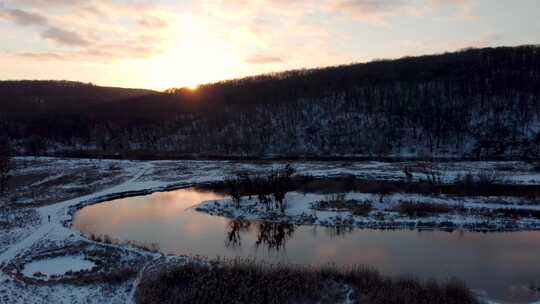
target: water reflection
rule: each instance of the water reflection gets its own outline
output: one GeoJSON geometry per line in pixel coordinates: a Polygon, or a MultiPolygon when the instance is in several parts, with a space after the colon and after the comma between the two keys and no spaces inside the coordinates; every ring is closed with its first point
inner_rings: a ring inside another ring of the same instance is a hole
{"type": "Polygon", "coordinates": [[[258,232],[257,237],[255,244],[258,247],[262,245],[271,250],[277,250],[284,249],[286,242],[291,238],[293,234],[295,229],[294,225],[289,224],[271,223],[264,222],[257,224],[257,228],[258,232]]]}
{"type": "Polygon", "coordinates": [[[235,221],[194,211],[192,207],[204,201],[220,199],[224,196],[213,193],[185,189],[176,191],[116,200],[86,207],[75,214],[74,227],[87,235],[107,235],[122,242],[131,241],[137,244],[157,244],[162,253],[199,255],[213,258],[217,256],[230,258],[247,257],[273,262],[321,265],[332,263],[343,265],[359,264],[372,266],[384,273],[396,275],[413,274],[422,278],[435,278],[441,280],[456,277],[463,279],[472,288],[484,291],[492,298],[519,303],[540,299],[540,294],[530,290],[529,286],[538,286],[540,282],[540,232],[493,233],[487,234],[458,231],[453,232],[396,230],[390,231],[352,229],[348,227],[327,228],[318,226],[298,226],[270,223],[235,221]]]}
{"type": "Polygon", "coordinates": [[[225,243],[226,247],[230,248],[234,248],[241,247],[241,232],[249,232],[251,227],[251,222],[242,220],[230,220],[227,225],[226,230],[226,238],[225,243]]]}
{"type": "Polygon", "coordinates": [[[325,227],[325,230],[328,235],[332,237],[343,237],[348,234],[353,232],[355,228],[349,225],[336,225],[338,226],[329,227],[325,227]]]}
{"type": "Polygon", "coordinates": [[[225,230],[226,236],[225,243],[227,248],[238,248],[242,246],[242,234],[251,234],[253,226],[256,234],[256,239],[253,245],[257,248],[263,247],[267,250],[273,250],[278,251],[284,249],[287,241],[294,235],[295,226],[290,224],[262,222],[254,222],[253,225],[250,221],[234,219],[236,220],[229,220],[225,230]]]}

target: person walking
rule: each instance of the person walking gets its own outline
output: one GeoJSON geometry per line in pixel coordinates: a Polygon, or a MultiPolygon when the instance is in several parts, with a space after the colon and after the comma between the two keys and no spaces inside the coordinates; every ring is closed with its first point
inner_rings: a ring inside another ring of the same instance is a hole
{"type": "Polygon", "coordinates": [[[52,216],[48,215],[48,220],[49,224],[51,221],[51,217],[52,216]]]}

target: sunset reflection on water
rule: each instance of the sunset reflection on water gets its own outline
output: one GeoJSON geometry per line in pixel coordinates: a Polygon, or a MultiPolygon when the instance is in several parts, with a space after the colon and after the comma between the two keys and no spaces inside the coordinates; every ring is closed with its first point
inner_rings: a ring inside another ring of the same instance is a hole
{"type": "Polygon", "coordinates": [[[198,255],[210,257],[248,257],[273,262],[284,262],[319,265],[334,263],[338,265],[361,264],[371,266],[387,274],[400,275],[411,274],[424,278],[434,278],[445,280],[454,277],[464,280],[471,288],[483,291],[493,298],[515,302],[525,302],[540,299],[540,294],[527,289],[530,284],[540,286],[540,232],[487,233],[427,231],[398,230],[394,231],[362,230],[343,231],[338,233],[327,228],[315,226],[299,226],[254,222],[236,222],[220,217],[208,215],[195,211],[193,207],[201,202],[222,199],[223,195],[189,189],[157,193],[149,195],[115,200],[86,207],[76,213],[73,226],[87,235],[108,235],[121,241],[134,241],[140,243],[157,243],[163,253],[198,255]]]}

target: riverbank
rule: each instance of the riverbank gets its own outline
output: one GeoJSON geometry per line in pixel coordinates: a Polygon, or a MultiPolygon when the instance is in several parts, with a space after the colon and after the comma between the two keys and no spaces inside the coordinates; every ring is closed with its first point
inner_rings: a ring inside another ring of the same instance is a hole
{"type": "MultiPolygon", "coordinates": [[[[236,172],[242,171],[264,173],[280,165],[272,162],[188,161],[154,161],[148,162],[105,160],[38,158],[17,158],[15,171],[7,195],[2,196],[2,203],[10,206],[2,209],[0,236],[0,282],[0,301],[8,303],[47,303],[53,301],[59,303],[97,303],[130,302],[145,268],[143,264],[137,273],[132,272],[127,278],[116,285],[96,281],[77,285],[58,274],[57,281],[41,284],[31,281],[25,282],[17,275],[7,270],[19,261],[32,262],[35,248],[60,248],[55,257],[73,257],[74,253],[61,248],[73,248],[82,242],[113,248],[119,248],[147,256],[151,260],[164,255],[152,253],[129,245],[106,244],[90,240],[77,231],[69,229],[74,210],[82,206],[128,195],[137,195],[198,184],[217,182],[236,172]]],[[[360,178],[378,180],[399,180],[404,178],[402,168],[403,164],[374,162],[303,162],[295,164],[298,173],[318,177],[353,175],[360,178]]],[[[540,178],[531,164],[523,162],[464,163],[443,164],[439,169],[448,180],[463,172],[486,167],[512,173],[509,183],[518,184],[540,184],[540,178]]],[[[92,277],[92,268],[88,268],[86,273],[92,277]]],[[[47,250],[35,259],[48,255],[47,250]]],[[[127,257],[127,253],[120,251],[120,255],[127,257]]],[[[49,264],[42,261],[40,267],[49,264]]],[[[422,174],[413,172],[419,178],[422,174]]],[[[73,271],[78,269],[74,264],[73,271]]]]}
{"type": "Polygon", "coordinates": [[[238,205],[230,199],[217,200],[205,202],[195,208],[198,211],[213,215],[242,220],[253,220],[300,225],[319,225],[327,227],[340,227],[382,229],[430,229],[449,230],[462,229],[472,231],[516,231],[540,229],[540,204],[511,197],[455,197],[443,195],[426,195],[399,193],[386,195],[382,201],[378,194],[352,192],[346,193],[330,194],[291,192],[285,196],[285,207],[283,211],[260,204],[256,196],[244,196],[238,205]]]}

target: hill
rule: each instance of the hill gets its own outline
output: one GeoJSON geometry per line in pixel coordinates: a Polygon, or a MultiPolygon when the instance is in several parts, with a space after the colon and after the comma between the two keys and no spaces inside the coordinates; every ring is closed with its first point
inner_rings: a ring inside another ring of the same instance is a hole
{"type": "Polygon", "coordinates": [[[16,80],[14,81],[0,81],[0,107],[4,116],[8,115],[20,119],[31,119],[41,115],[51,115],[59,113],[78,112],[88,106],[114,100],[125,99],[144,95],[155,94],[152,91],[139,89],[129,89],[110,87],[103,87],[85,83],[69,81],[16,80]]]}
{"type": "MultiPolygon", "coordinates": [[[[97,90],[84,99],[68,101],[55,91],[42,90],[42,95],[57,107],[27,117],[13,118],[9,108],[2,117],[7,134],[22,153],[29,150],[29,139],[38,140],[50,151],[91,151],[95,153],[138,153],[173,156],[241,156],[326,157],[331,156],[396,157],[507,158],[538,158],[540,149],[540,46],[521,46],[464,50],[458,52],[306,70],[299,70],[219,82],[200,86],[198,90],[172,89],[165,93],[138,91],[109,91],[101,96],[97,90]],[[64,112],[64,105],[71,110],[64,112]]],[[[29,89],[13,88],[10,97],[29,89]]],[[[2,104],[14,102],[4,98],[2,104]]]]}

